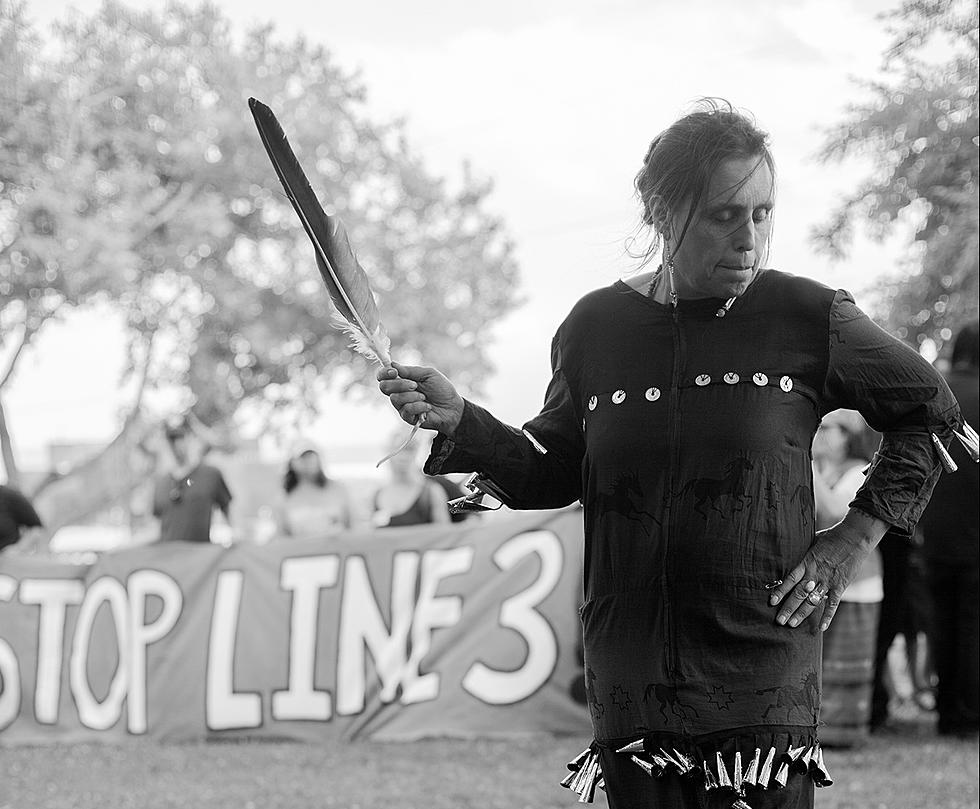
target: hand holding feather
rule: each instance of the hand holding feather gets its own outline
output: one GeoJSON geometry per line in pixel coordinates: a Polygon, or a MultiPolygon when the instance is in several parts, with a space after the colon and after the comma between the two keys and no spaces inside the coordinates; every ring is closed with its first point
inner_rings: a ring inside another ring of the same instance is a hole
{"type": "Polygon", "coordinates": [[[453,436],[463,415],[464,401],[450,381],[435,368],[420,366],[409,366],[393,363],[392,367],[379,369],[377,376],[381,392],[386,395],[403,420],[413,425],[420,416],[424,416],[426,429],[437,430],[448,437],[453,436]]]}

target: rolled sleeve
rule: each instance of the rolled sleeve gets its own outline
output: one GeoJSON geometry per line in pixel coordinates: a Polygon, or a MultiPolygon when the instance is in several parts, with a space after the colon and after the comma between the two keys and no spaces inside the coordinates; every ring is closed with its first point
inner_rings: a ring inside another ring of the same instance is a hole
{"type": "Polygon", "coordinates": [[[831,308],[829,328],[830,336],[828,368],[824,392],[824,413],[841,407],[858,410],[871,427],[884,435],[866,478],[850,506],[887,522],[901,533],[911,533],[925,508],[941,471],[941,463],[931,435],[948,445],[961,418],[957,404],[943,377],[920,355],[873,323],[856,305],[848,293],[839,290],[831,308]]]}

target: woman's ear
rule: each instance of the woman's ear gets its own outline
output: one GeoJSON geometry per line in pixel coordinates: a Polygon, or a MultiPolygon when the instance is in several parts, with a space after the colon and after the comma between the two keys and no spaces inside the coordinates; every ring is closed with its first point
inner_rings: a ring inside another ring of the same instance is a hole
{"type": "Polygon", "coordinates": [[[665,241],[670,239],[671,235],[671,218],[667,207],[660,198],[653,198],[649,209],[650,223],[655,233],[665,241]]]}

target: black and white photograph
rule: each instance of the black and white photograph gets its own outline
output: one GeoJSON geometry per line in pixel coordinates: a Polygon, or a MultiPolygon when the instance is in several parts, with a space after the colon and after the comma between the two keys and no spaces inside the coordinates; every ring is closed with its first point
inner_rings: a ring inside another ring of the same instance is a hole
{"type": "Polygon", "coordinates": [[[618,0],[267,2],[256,0],[0,0],[0,809],[560,809],[582,804],[623,809],[977,809],[980,799],[980,15],[974,0],[618,0]]]}

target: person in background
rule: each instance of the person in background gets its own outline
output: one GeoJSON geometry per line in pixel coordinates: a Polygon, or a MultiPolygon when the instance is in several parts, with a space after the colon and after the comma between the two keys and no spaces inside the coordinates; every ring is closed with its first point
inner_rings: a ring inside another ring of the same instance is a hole
{"type": "Polygon", "coordinates": [[[0,550],[17,544],[23,540],[26,544],[39,536],[42,525],[42,521],[28,498],[17,489],[9,486],[0,484],[0,550]]]}
{"type": "Polygon", "coordinates": [[[282,536],[293,538],[320,537],[332,536],[352,526],[352,512],[349,492],[343,484],[327,477],[324,471],[319,452],[310,444],[300,444],[289,459],[283,482],[284,496],[278,507],[278,526],[282,536]]]}
{"type": "MultiPolygon", "coordinates": [[[[423,475],[419,458],[419,442],[414,439],[410,444],[387,461],[390,476],[388,482],[380,487],[374,496],[372,522],[378,527],[392,527],[431,523],[449,523],[450,519],[444,487],[423,475]]],[[[404,440],[404,435],[395,434],[389,448],[394,451],[404,440]]]]}
{"type": "MultiPolygon", "coordinates": [[[[834,621],[824,634],[822,671],[823,699],[821,718],[824,723],[822,739],[826,745],[849,746],[862,740],[868,733],[876,638],[883,591],[880,553],[875,548],[863,562],[843,594],[834,621]]],[[[826,530],[841,520],[865,479],[864,471],[870,459],[868,436],[870,431],[860,414],[851,410],[836,410],[826,415],[819,424],[812,446],[816,530],[826,530]]]]}
{"type": "Polygon", "coordinates": [[[217,508],[230,525],[229,511],[232,495],[220,470],[205,463],[205,457],[210,447],[206,432],[191,415],[165,425],[163,448],[160,460],[163,470],[155,485],[153,500],[153,513],[160,521],[160,541],[210,542],[213,512],[217,508]]]}
{"type": "Polygon", "coordinates": [[[871,732],[888,731],[895,700],[917,710],[928,711],[934,709],[934,701],[927,635],[930,605],[925,576],[921,529],[917,527],[911,534],[901,531],[888,531],[878,546],[882,562],[883,597],[880,612],[875,655],[875,671],[870,726],[871,732]],[[903,648],[900,655],[892,657],[892,647],[900,635],[903,648]]]}
{"type": "MultiPolygon", "coordinates": [[[[950,451],[959,468],[956,473],[941,478],[921,523],[928,582],[932,603],[930,646],[938,680],[936,705],[939,734],[976,738],[980,727],[980,536],[977,511],[980,486],[979,466],[956,443],[950,451]]],[[[980,322],[974,321],[959,332],[954,342],[951,369],[945,376],[968,422],[975,425],[980,419],[980,322]]]]}

